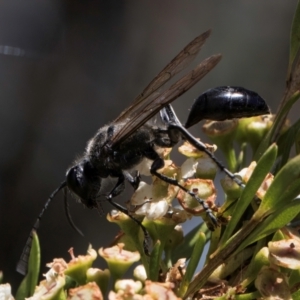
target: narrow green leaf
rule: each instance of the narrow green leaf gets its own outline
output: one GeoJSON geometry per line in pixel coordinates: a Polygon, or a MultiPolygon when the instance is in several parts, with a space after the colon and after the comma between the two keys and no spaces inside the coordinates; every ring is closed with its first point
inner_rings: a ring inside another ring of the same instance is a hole
{"type": "Polygon", "coordinates": [[[29,260],[28,273],[32,274],[31,275],[31,280],[30,293],[33,294],[36,286],[38,282],[38,280],[40,269],[40,247],[38,237],[36,233],[34,233],[33,237],[32,248],[30,254],[29,260]]]}
{"type": "MultiPolygon", "coordinates": [[[[289,283],[290,286],[293,286],[299,283],[300,274],[300,270],[298,269],[294,269],[296,270],[290,270],[289,283]]],[[[297,299],[299,299],[298,297],[297,299]]]]}
{"type": "Polygon", "coordinates": [[[235,295],[234,298],[236,300],[245,300],[258,299],[262,296],[261,295],[258,291],[254,291],[256,292],[241,294],[235,295]]]}
{"type": "Polygon", "coordinates": [[[40,249],[38,237],[36,233],[34,232],[33,234],[32,245],[29,258],[28,272],[21,283],[16,294],[16,300],[22,300],[29,296],[33,295],[36,286],[38,282],[38,278],[40,269],[40,249]]]}
{"type": "MultiPolygon", "coordinates": [[[[244,275],[243,273],[243,278],[245,278],[240,285],[243,288],[245,288],[254,281],[262,267],[265,265],[269,265],[269,260],[268,258],[269,252],[267,247],[262,247],[252,258],[252,259],[249,265],[246,269],[246,271],[244,275]]],[[[243,253],[243,251],[240,252],[243,253]]]]}
{"type": "Polygon", "coordinates": [[[151,253],[150,259],[149,272],[149,279],[153,281],[157,281],[160,267],[161,257],[163,251],[161,242],[158,240],[155,244],[151,253]]]}
{"type": "Polygon", "coordinates": [[[300,204],[298,200],[288,202],[284,209],[285,210],[280,210],[275,212],[270,215],[258,225],[240,245],[237,251],[240,251],[249,245],[273,233],[277,230],[283,227],[291,222],[300,211],[300,204]]]}
{"type": "Polygon", "coordinates": [[[193,251],[194,247],[198,240],[198,233],[203,232],[207,237],[210,233],[210,232],[207,227],[205,223],[205,221],[194,228],[187,234],[184,236],[184,240],[182,244],[177,247],[173,252],[172,257],[172,259],[175,263],[179,258],[186,257],[190,257],[193,251]]]}
{"type": "Polygon", "coordinates": [[[238,157],[237,166],[238,164],[238,169],[240,169],[246,167],[247,155],[247,143],[243,143],[240,148],[240,152],[238,157]]]}
{"type": "MultiPolygon", "coordinates": [[[[296,123],[291,126],[280,138],[278,142],[278,149],[279,147],[278,153],[278,157],[281,156],[280,163],[276,167],[277,170],[279,170],[286,164],[288,160],[290,155],[291,149],[294,143],[296,143],[297,139],[297,133],[299,132],[300,126],[300,118],[296,123]]],[[[277,173],[276,171],[275,174],[277,173]]]]}
{"type": "Polygon", "coordinates": [[[272,239],[272,241],[279,241],[285,239],[285,235],[283,234],[282,230],[277,230],[273,236],[272,239]]]}
{"type": "Polygon", "coordinates": [[[269,146],[273,137],[275,132],[277,131],[277,127],[281,124],[282,119],[286,116],[293,105],[300,97],[300,92],[298,91],[287,101],[282,109],[277,114],[272,127],[271,128],[271,129],[266,135],[259,146],[254,156],[254,160],[257,161],[260,157],[266,150],[269,146]]]}
{"type": "Polygon", "coordinates": [[[290,44],[289,67],[288,65],[288,78],[291,72],[292,68],[292,67],[297,56],[299,52],[300,46],[300,3],[299,0],[297,6],[293,20],[291,31],[290,44]]]}
{"type": "Polygon", "coordinates": [[[239,200],[238,200],[230,221],[227,226],[222,237],[221,242],[221,246],[228,241],[245,211],[253,199],[254,196],[266,176],[270,170],[276,158],[277,154],[277,146],[274,144],[269,147],[269,148],[262,156],[258,162],[248,182],[245,187],[239,200]]]}
{"type": "Polygon", "coordinates": [[[280,198],[278,201],[276,206],[274,207],[273,208],[274,211],[278,211],[279,212],[285,209],[286,205],[297,197],[300,193],[300,178],[299,178],[295,180],[288,186],[286,188],[280,197],[280,198]]]}
{"type": "Polygon", "coordinates": [[[282,201],[281,198],[283,192],[290,186],[292,182],[300,177],[300,154],[289,161],[278,173],[275,177],[271,185],[267,191],[257,213],[258,216],[272,209],[278,205],[278,202],[282,201]]]}
{"type": "Polygon", "coordinates": [[[299,289],[294,293],[292,295],[292,299],[300,299],[300,289],[299,289]]]}
{"type": "Polygon", "coordinates": [[[209,247],[208,252],[206,256],[206,263],[209,259],[210,255],[214,253],[218,248],[219,247],[220,239],[222,231],[221,225],[212,232],[209,240],[209,247]]]}
{"type": "Polygon", "coordinates": [[[181,283],[179,291],[179,296],[183,296],[187,290],[188,286],[191,281],[199,262],[206,242],[206,238],[204,233],[201,232],[197,234],[197,241],[195,245],[190,259],[186,269],[186,272],[181,283]]]}

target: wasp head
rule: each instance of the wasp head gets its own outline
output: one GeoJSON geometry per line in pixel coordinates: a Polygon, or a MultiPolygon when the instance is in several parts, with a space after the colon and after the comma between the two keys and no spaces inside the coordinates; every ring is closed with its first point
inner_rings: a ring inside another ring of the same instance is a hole
{"type": "Polygon", "coordinates": [[[101,178],[98,174],[96,169],[92,165],[88,159],[84,159],[69,169],[66,174],[66,179],[67,185],[70,191],[80,198],[80,200],[83,204],[89,208],[93,208],[97,207],[96,201],[101,185],[101,178]]]}

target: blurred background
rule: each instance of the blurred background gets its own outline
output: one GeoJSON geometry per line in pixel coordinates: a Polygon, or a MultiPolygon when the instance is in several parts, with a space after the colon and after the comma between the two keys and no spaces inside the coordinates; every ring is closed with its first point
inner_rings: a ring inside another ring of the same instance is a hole
{"type": "MultiPolygon", "coordinates": [[[[288,56],[289,33],[296,1],[267,0],[263,1],[205,1],[191,0],[187,2],[178,0],[166,1],[155,0],[149,1],[96,1],[2,0],[0,6],[0,131],[1,139],[0,162],[0,268],[4,273],[4,282],[12,282],[14,291],[23,276],[16,273],[15,268],[32,226],[48,197],[64,178],[65,172],[76,156],[82,153],[88,139],[102,126],[115,118],[165,65],[191,40],[208,29],[213,29],[212,34],[200,54],[197,62],[212,54],[222,53],[223,58],[219,65],[199,83],[173,105],[184,122],[193,99],[209,88],[222,85],[235,85],[254,90],[264,97],[274,112],[284,91],[288,56]]],[[[70,258],[67,251],[73,245],[76,254],[84,254],[90,242],[96,248],[108,245],[118,231],[118,227],[107,222],[105,215],[100,218],[96,211],[91,211],[70,200],[73,219],[86,236],[81,237],[70,228],[64,213],[62,194],[55,198],[45,214],[40,227],[39,234],[42,251],[42,273],[46,272],[45,263],[56,257],[70,258]]],[[[201,136],[200,126],[194,126],[194,134],[201,136]]],[[[129,198],[128,193],[117,200],[122,203],[129,198]]],[[[111,210],[110,206],[103,202],[105,214],[111,210]]],[[[129,186],[128,192],[133,193],[129,186]]]]}

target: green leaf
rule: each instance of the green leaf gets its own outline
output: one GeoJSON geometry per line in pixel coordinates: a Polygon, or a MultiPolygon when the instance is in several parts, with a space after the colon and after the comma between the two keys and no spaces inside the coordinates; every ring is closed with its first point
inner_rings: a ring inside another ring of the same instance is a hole
{"type": "Polygon", "coordinates": [[[258,162],[248,182],[245,187],[239,200],[238,200],[230,221],[227,226],[222,237],[221,243],[222,245],[228,241],[245,211],[253,199],[256,193],[264,179],[270,170],[276,158],[277,154],[277,146],[274,144],[269,147],[269,148],[262,156],[258,162]]]}
{"type": "Polygon", "coordinates": [[[290,221],[294,219],[296,215],[300,212],[300,204],[298,200],[296,200],[287,203],[284,208],[275,212],[270,215],[259,224],[239,246],[237,251],[240,251],[249,245],[273,233],[280,228],[286,226],[290,221]]]}
{"type": "Polygon", "coordinates": [[[220,237],[222,232],[222,230],[221,226],[219,226],[212,232],[209,240],[209,247],[208,252],[206,256],[206,262],[208,261],[211,254],[212,254],[218,249],[220,241],[220,237]]]}
{"type": "MultiPolygon", "coordinates": [[[[269,261],[268,258],[269,252],[267,247],[262,247],[252,258],[252,259],[246,270],[245,274],[243,274],[243,278],[245,278],[240,284],[241,287],[244,288],[254,281],[261,269],[264,265],[269,265],[269,261]]],[[[243,252],[244,251],[240,252],[243,253],[243,252]]]]}
{"type": "MultiPolygon", "coordinates": [[[[294,124],[279,138],[278,145],[279,150],[278,151],[278,157],[281,156],[280,163],[276,166],[276,170],[280,170],[287,162],[289,159],[291,149],[294,143],[296,143],[297,139],[297,135],[299,131],[300,127],[300,119],[294,124]]],[[[275,171],[276,175],[277,171],[275,171]]]]}
{"type": "Polygon", "coordinates": [[[299,195],[300,191],[300,178],[299,178],[295,180],[288,186],[286,188],[280,197],[275,207],[273,207],[273,210],[277,211],[281,212],[280,211],[284,210],[287,204],[292,201],[299,195]]]}
{"type": "Polygon", "coordinates": [[[290,286],[293,286],[299,283],[300,274],[300,270],[298,269],[294,270],[290,270],[289,283],[290,286]]]}
{"type": "Polygon", "coordinates": [[[254,160],[257,161],[260,157],[266,150],[269,146],[274,135],[274,134],[277,130],[277,128],[288,113],[291,108],[300,97],[300,93],[298,90],[285,104],[283,108],[279,111],[270,130],[262,141],[257,150],[254,156],[254,160]]]}
{"type": "Polygon", "coordinates": [[[282,230],[277,230],[273,236],[272,239],[272,241],[279,241],[285,239],[285,235],[283,234],[282,230]]]}
{"type": "Polygon", "coordinates": [[[197,234],[197,241],[195,245],[190,259],[186,269],[186,273],[185,273],[182,281],[180,286],[179,295],[182,296],[184,295],[187,289],[189,284],[191,281],[199,262],[206,242],[206,237],[204,233],[201,232],[197,234]]]}
{"type": "Polygon", "coordinates": [[[288,78],[290,74],[295,60],[298,55],[300,47],[300,2],[298,2],[293,20],[291,31],[290,44],[289,67],[288,65],[288,78]]]}
{"type": "Polygon", "coordinates": [[[153,281],[157,281],[160,267],[161,257],[163,251],[161,242],[158,239],[157,242],[155,244],[151,253],[150,259],[149,274],[149,279],[153,281]]]}
{"type": "Polygon", "coordinates": [[[179,259],[183,257],[191,257],[194,247],[198,240],[198,233],[203,232],[207,237],[210,233],[205,223],[205,221],[194,228],[187,234],[185,235],[183,243],[177,247],[174,251],[172,255],[172,259],[174,263],[175,262],[179,259]]]}
{"type": "Polygon", "coordinates": [[[33,295],[36,286],[38,282],[38,278],[40,269],[40,249],[38,237],[36,233],[32,231],[32,244],[30,252],[28,270],[27,274],[24,278],[16,294],[16,300],[22,300],[29,296],[33,295]]]}
{"type": "Polygon", "coordinates": [[[294,293],[292,295],[292,299],[296,299],[294,300],[299,299],[300,299],[300,289],[299,289],[294,293]]]}
{"type": "MultiPolygon", "coordinates": [[[[275,177],[271,185],[267,191],[261,204],[256,214],[258,217],[263,214],[270,210],[272,210],[279,204],[283,202],[282,195],[285,192],[289,192],[287,187],[292,187],[291,184],[300,177],[300,154],[289,161],[278,173],[275,177]]],[[[293,186],[293,191],[295,188],[293,186]]]]}

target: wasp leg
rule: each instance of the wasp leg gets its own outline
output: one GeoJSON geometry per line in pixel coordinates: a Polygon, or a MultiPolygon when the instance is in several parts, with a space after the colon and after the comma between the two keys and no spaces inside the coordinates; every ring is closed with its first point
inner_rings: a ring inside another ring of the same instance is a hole
{"type": "Polygon", "coordinates": [[[216,217],[215,216],[212,211],[203,199],[199,198],[195,193],[187,189],[178,182],[177,180],[157,172],[160,169],[164,166],[164,161],[157,153],[151,146],[145,154],[146,157],[152,160],[153,160],[150,171],[152,175],[154,175],[160,179],[166,182],[175,186],[177,186],[192,197],[197,200],[200,205],[202,206],[205,211],[211,222],[211,230],[218,226],[218,222],[216,217]]]}
{"type": "Polygon", "coordinates": [[[107,199],[108,200],[113,198],[117,196],[122,192],[124,191],[125,187],[125,178],[123,174],[121,174],[118,176],[118,180],[117,182],[113,188],[106,197],[107,199]]]}
{"type": "Polygon", "coordinates": [[[149,248],[149,244],[150,238],[149,234],[147,230],[142,223],[130,214],[127,209],[126,209],[122,206],[119,204],[115,202],[110,198],[106,199],[109,201],[112,206],[113,206],[118,210],[122,212],[132,219],[142,230],[144,234],[143,248],[146,255],[149,256],[150,256],[149,248]]]}
{"type": "Polygon", "coordinates": [[[125,214],[133,220],[142,230],[144,234],[143,248],[146,255],[150,256],[149,249],[149,244],[150,238],[149,234],[146,229],[142,223],[130,214],[128,210],[121,205],[113,201],[113,198],[120,194],[124,189],[125,187],[125,177],[133,186],[136,185],[137,181],[136,177],[132,177],[128,172],[125,176],[123,174],[119,175],[118,180],[115,186],[112,190],[107,196],[106,198],[113,207],[125,214]],[[127,176],[128,174],[130,175],[133,182],[129,181],[127,176]]]}
{"type": "Polygon", "coordinates": [[[214,154],[207,149],[206,145],[195,138],[181,123],[178,119],[171,105],[168,105],[162,109],[161,112],[162,119],[168,124],[169,135],[170,137],[177,136],[179,132],[180,132],[183,139],[186,140],[196,148],[199,150],[204,152],[214,161],[221,171],[223,171],[226,175],[240,186],[245,187],[244,183],[231,172],[216,158],[214,154]]]}
{"type": "Polygon", "coordinates": [[[190,134],[188,130],[181,125],[181,126],[170,124],[170,130],[175,129],[181,132],[182,136],[191,144],[196,148],[201,151],[205,152],[217,165],[221,171],[222,171],[232,180],[237,183],[240,187],[244,188],[245,184],[237,177],[231,172],[216,158],[214,154],[207,149],[206,145],[198,140],[192,135],[190,134]]]}
{"type": "Polygon", "coordinates": [[[140,183],[140,175],[138,171],[135,176],[132,176],[129,172],[125,171],[123,171],[123,174],[128,182],[129,182],[134,189],[135,190],[137,189],[140,183]]]}

